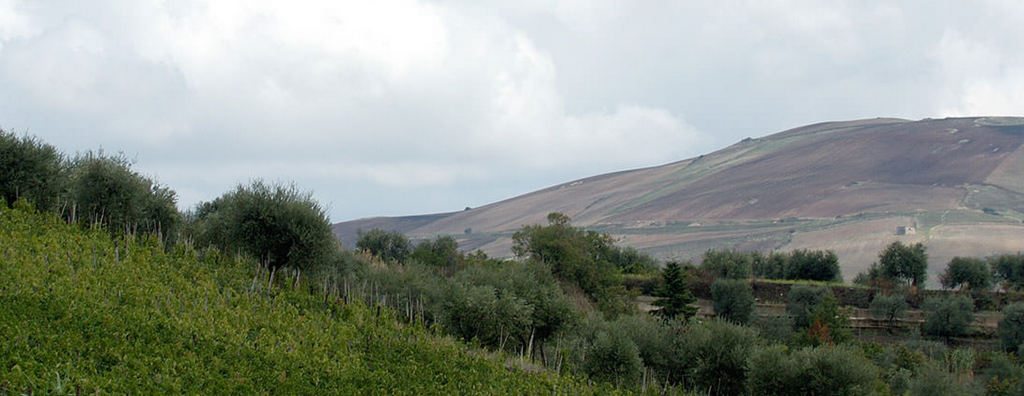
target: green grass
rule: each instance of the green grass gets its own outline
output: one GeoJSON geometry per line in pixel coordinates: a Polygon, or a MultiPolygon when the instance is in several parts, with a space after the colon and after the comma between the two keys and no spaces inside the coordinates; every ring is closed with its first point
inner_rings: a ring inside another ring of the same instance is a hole
{"type": "Polygon", "coordinates": [[[197,251],[183,245],[168,253],[152,238],[116,242],[101,230],[84,230],[27,209],[10,210],[0,205],[0,376],[0,388],[15,394],[229,394],[261,395],[266,394],[590,394],[596,392],[579,379],[507,368],[505,362],[456,342],[422,326],[399,322],[392,313],[355,302],[348,304],[319,292],[315,282],[278,275],[272,283],[250,261],[214,252],[197,251]]]}

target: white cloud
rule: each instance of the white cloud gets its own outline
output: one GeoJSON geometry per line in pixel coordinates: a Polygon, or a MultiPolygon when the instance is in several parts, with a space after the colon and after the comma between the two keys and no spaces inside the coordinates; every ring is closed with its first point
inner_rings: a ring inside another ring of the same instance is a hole
{"type": "Polygon", "coordinates": [[[29,130],[71,152],[100,146],[141,158],[139,165],[181,191],[185,204],[214,197],[236,183],[255,177],[305,181],[322,196],[339,197],[355,194],[349,186],[402,195],[410,185],[423,193],[401,210],[359,202],[334,218],[446,209],[416,205],[464,195],[476,205],[518,193],[573,178],[682,159],[753,136],[817,121],[882,116],[926,117],[935,115],[1018,112],[1024,90],[1024,60],[1019,52],[1021,4],[1008,1],[963,6],[979,18],[964,18],[965,8],[922,1],[881,4],[795,0],[664,1],[578,0],[497,2],[394,0],[311,1],[303,0],[64,1],[46,2],[0,0],[0,122],[6,127],[29,130]]]}

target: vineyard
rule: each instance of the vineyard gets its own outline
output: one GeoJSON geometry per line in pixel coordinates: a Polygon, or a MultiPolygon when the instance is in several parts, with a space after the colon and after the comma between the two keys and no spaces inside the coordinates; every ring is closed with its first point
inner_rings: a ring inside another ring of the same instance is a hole
{"type": "Polygon", "coordinates": [[[611,389],[593,389],[580,379],[514,368],[507,360],[461,344],[413,321],[399,320],[390,310],[324,293],[317,279],[304,279],[297,273],[282,275],[259,270],[252,260],[180,243],[168,252],[157,237],[112,237],[104,230],[71,225],[49,214],[41,214],[20,203],[13,210],[0,206],[0,394],[489,394],[573,394],[608,393],[611,389]]]}

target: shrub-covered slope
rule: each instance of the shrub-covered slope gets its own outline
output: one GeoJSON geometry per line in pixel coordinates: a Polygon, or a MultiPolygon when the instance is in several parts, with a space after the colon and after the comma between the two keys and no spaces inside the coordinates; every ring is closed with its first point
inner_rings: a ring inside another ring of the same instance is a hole
{"type": "Polygon", "coordinates": [[[347,304],[325,297],[311,282],[280,276],[272,281],[258,274],[252,262],[213,252],[197,252],[183,244],[167,254],[156,239],[114,240],[105,232],[70,226],[56,218],[21,206],[11,210],[0,204],[0,388],[14,393],[155,394],[587,394],[593,391],[575,379],[510,370],[418,325],[403,325],[388,313],[356,303],[347,304]]]}

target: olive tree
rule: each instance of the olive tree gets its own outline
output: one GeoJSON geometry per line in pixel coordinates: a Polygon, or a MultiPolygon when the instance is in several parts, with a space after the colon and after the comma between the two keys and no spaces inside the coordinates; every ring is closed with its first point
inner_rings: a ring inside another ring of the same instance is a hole
{"type": "Polygon", "coordinates": [[[1024,303],[1018,302],[1007,305],[1002,311],[1003,317],[999,322],[998,325],[997,333],[1002,343],[1004,350],[1011,352],[1018,352],[1024,341],[1024,303]]]}
{"type": "Polygon", "coordinates": [[[972,300],[965,296],[959,295],[957,296],[931,298],[925,301],[924,307],[925,315],[925,322],[922,327],[922,333],[947,338],[965,335],[968,327],[974,319],[972,300]]]}
{"type": "Polygon", "coordinates": [[[749,283],[743,280],[720,278],[714,281],[711,287],[711,293],[714,309],[717,316],[734,323],[739,324],[746,324],[749,322],[754,310],[754,299],[751,287],[749,283]]]}
{"type": "Polygon", "coordinates": [[[889,332],[892,333],[898,320],[904,317],[908,309],[908,305],[905,298],[902,295],[892,294],[890,295],[877,295],[872,301],[870,305],[870,311],[876,318],[884,321],[889,332]]]}
{"type": "Polygon", "coordinates": [[[242,251],[258,259],[262,264],[274,269],[285,266],[303,269],[325,264],[335,257],[338,251],[338,243],[333,234],[326,213],[312,197],[311,193],[299,191],[294,185],[269,185],[261,181],[255,181],[248,185],[241,185],[211,202],[199,204],[191,217],[196,239],[201,244],[216,246],[225,251],[242,251]]]}
{"type": "Polygon", "coordinates": [[[909,245],[896,241],[887,246],[879,255],[879,264],[881,268],[882,276],[888,279],[905,282],[911,286],[924,287],[927,276],[928,257],[925,251],[925,247],[921,242],[909,245]]]}
{"type": "Polygon", "coordinates": [[[56,208],[63,187],[65,164],[63,156],[55,147],[27,135],[19,138],[13,133],[0,130],[0,196],[10,208],[16,200],[23,199],[30,201],[39,210],[50,210],[56,208]]]}
{"type": "Polygon", "coordinates": [[[68,188],[68,198],[74,207],[64,214],[71,220],[81,219],[107,227],[108,231],[118,235],[138,232],[160,234],[167,238],[174,235],[181,222],[181,216],[176,207],[176,196],[175,192],[132,170],[129,162],[123,155],[109,156],[102,153],[89,152],[77,157],[72,163],[68,188]]]}
{"type": "Polygon", "coordinates": [[[411,244],[408,238],[403,234],[397,231],[387,231],[375,228],[367,232],[358,231],[357,249],[370,252],[370,253],[383,259],[399,262],[404,262],[411,253],[411,244]]]}
{"type": "Polygon", "coordinates": [[[984,291],[990,289],[993,284],[993,277],[988,262],[982,259],[966,257],[954,257],[950,262],[947,268],[940,276],[940,280],[943,287],[950,289],[958,288],[962,289],[965,287],[972,291],[984,291]]]}

